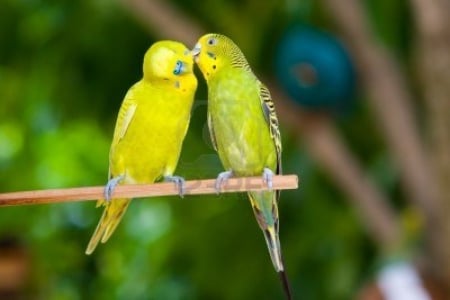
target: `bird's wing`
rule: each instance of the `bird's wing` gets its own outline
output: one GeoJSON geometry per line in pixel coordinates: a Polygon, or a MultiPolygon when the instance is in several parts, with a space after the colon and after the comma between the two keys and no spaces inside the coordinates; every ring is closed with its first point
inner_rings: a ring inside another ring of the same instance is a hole
{"type": "Polygon", "coordinates": [[[210,114],[208,111],[207,115],[207,119],[210,136],[211,141],[214,149],[217,151],[218,147],[217,148],[217,143],[214,131],[212,119],[210,114]]]}
{"type": "Polygon", "coordinates": [[[270,133],[276,149],[277,167],[276,174],[282,174],[281,157],[282,148],[281,141],[281,135],[280,135],[278,119],[276,114],[274,105],[269,91],[265,85],[258,81],[259,87],[259,94],[262,108],[264,116],[266,121],[269,126],[270,133]]]}
{"type": "Polygon", "coordinates": [[[112,147],[116,145],[124,138],[133,118],[137,107],[137,103],[134,99],[132,89],[126,95],[118,114],[116,125],[113,138],[112,147]]]}

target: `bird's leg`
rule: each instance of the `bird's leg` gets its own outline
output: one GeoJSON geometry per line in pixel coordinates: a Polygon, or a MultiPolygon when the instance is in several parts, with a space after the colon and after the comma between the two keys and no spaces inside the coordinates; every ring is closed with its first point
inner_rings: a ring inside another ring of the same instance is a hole
{"type": "Polygon", "coordinates": [[[108,181],[105,187],[104,192],[104,197],[107,202],[109,202],[110,201],[114,190],[120,181],[122,181],[124,177],[124,175],[119,175],[119,176],[112,178],[108,181]]]}
{"type": "Polygon", "coordinates": [[[273,186],[273,178],[274,174],[272,170],[268,168],[264,168],[262,176],[263,178],[263,180],[266,184],[269,190],[272,190],[273,186]]]}
{"type": "Polygon", "coordinates": [[[226,171],[219,173],[216,179],[215,184],[215,189],[217,194],[219,194],[222,186],[226,183],[227,180],[233,176],[233,172],[230,170],[231,171],[226,171]]]}
{"type": "Polygon", "coordinates": [[[179,176],[170,175],[166,175],[165,177],[164,175],[164,181],[169,182],[174,182],[176,187],[177,188],[178,188],[179,195],[182,199],[183,198],[185,191],[185,180],[183,177],[179,176]]]}

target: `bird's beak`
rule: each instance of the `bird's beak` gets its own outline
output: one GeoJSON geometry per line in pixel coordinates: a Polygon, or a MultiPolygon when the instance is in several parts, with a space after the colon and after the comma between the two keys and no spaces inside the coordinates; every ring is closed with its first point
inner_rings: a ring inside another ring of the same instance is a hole
{"type": "Polygon", "coordinates": [[[193,49],[192,48],[191,53],[195,60],[197,59],[199,54],[200,54],[201,50],[201,46],[198,42],[193,49]]]}

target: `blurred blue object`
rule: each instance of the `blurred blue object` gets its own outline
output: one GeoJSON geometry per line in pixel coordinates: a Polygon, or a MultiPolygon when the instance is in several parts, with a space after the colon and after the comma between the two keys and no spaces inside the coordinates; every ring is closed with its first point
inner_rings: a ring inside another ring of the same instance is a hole
{"type": "Polygon", "coordinates": [[[355,73],[353,65],[348,53],[337,39],[330,35],[308,26],[296,25],[288,30],[282,38],[278,47],[275,60],[277,79],[290,97],[303,107],[310,110],[325,110],[340,113],[350,112],[354,100],[355,80],[355,73]]]}

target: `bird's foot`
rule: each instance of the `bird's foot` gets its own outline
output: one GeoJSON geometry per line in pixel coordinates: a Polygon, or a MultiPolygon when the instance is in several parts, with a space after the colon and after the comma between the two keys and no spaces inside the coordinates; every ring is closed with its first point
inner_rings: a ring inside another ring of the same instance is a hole
{"type": "Polygon", "coordinates": [[[113,193],[115,189],[119,182],[123,180],[124,176],[125,175],[119,175],[119,176],[112,178],[108,181],[105,187],[104,192],[104,199],[108,202],[110,201],[113,193]]]}
{"type": "Polygon", "coordinates": [[[183,177],[179,176],[167,175],[169,176],[164,176],[164,181],[169,182],[173,182],[178,190],[179,195],[182,199],[183,198],[185,191],[185,180],[183,177]]]}
{"type": "Polygon", "coordinates": [[[215,189],[217,194],[219,194],[222,187],[226,182],[227,180],[233,176],[233,172],[231,171],[226,171],[219,173],[219,174],[216,179],[215,184],[215,189]]]}
{"type": "Polygon", "coordinates": [[[265,182],[269,190],[272,190],[273,186],[273,178],[274,174],[272,170],[268,168],[264,168],[262,176],[263,178],[264,184],[265,182]]]}

